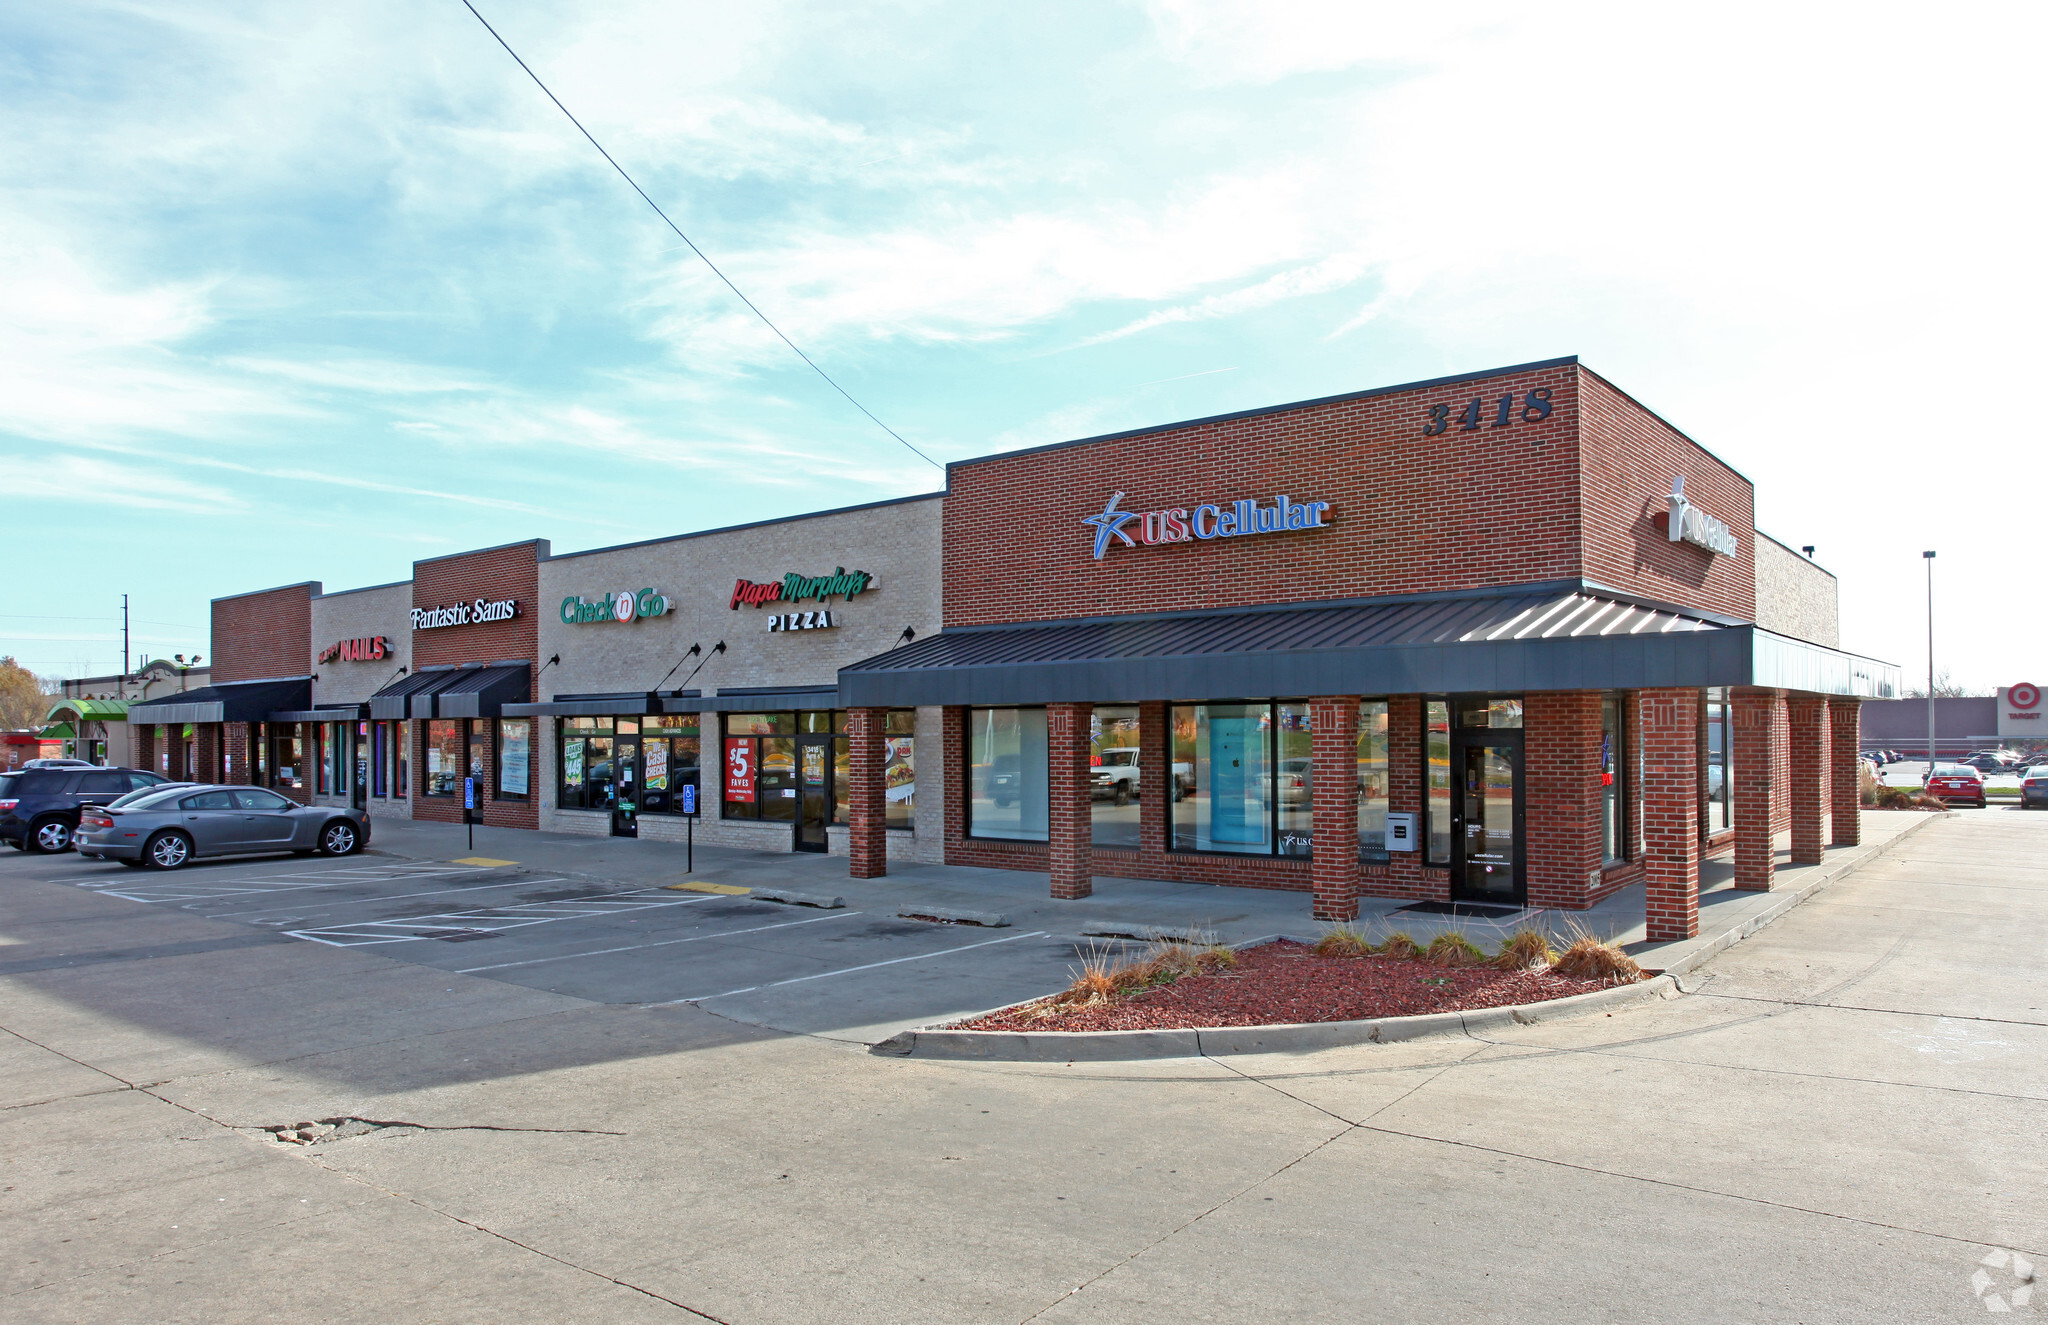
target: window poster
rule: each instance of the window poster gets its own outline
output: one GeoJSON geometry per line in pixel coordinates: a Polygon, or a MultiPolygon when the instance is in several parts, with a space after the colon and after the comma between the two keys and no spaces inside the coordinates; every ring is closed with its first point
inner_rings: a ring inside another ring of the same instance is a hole
{"type": "Polygon", "coordinates": [[[563,786],[572,788],[582,786],[584,781],[584,761],[585,741],[580,738],[569,738],[564,741],[562,774],[563,786]]]}
{"type": "Polygon", "coordinates": [[[751,803],[756,799],[755,790],[756,769],[754,759],[754,740],[742,737],[727,739],[725,758],[725,799],[732,802],[751,803]]]}
{"type": "Polygon", "coordinates": [[[642,753],[645,772],[645,787],[651,791],[660,791],[668,789],[668,769],[669,749],[667,741],[657,739],[647,742],[642,753]]]}
{"type": "Polygon", "coordinates": [[[500,792],[524,796],[529,793],[531,725],[530,720],[506,720],[501,723],[500,766],[499,770],[500,792]]]}

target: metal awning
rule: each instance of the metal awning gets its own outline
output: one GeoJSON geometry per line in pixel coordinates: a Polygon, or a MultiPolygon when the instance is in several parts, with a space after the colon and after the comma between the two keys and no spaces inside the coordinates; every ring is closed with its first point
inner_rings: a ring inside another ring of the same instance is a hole
{"type": "Polygon", "coordinates": [[[1633,689],[1664,686],[1785,685],[1758,677],[1759,640],[1770,641],[1771,672],[1819,682],[1839,674],[1845,688],[1857,671],[1877,694],[1888,670],[1894,691],[1898,669],[1667,606],[1628,601],[1579,586],[1534,586],[1487,595],[1424,595],[1327,606],[1289,606],[1210,614],[1186,613],[948,630],[840,670],[840,707],[1274,698],[1282,696],[1633,689]]]}
{"type": "Polygon", "coordinates": [[[661,713],[664,696],[657,692],[614,692],[604,693],[558,695],[547,701],[504,704],[502,712],[507,717],[536,716],[566,717],[605,716],[617,715],[636,716],[661,713]]]}
{"type": "Polygon", "coordinates": [[[38,734],[40,739],[72,739],[76,737],[76,731],[70,723],[56,723],[43,727],[38,734]]]}
{"type": "Polygon", "coordinates": [[[273,711],[268,717],[268,721],[276,723],[323,723],[360,721],[368,716],[368,704],[354,704],[321,706],[309,709],[273,711]]]}
{"type": "Polygon", "coordinates": [[[129,703],[127,721],[139,725],[158,725],[220,722],[264,722],[273,711],[311,708],[311,676],[215,684],[155,699],[129,703]]]}
{"type": "Polygon", "coordinates": [[[839,708],[840,687],[836,685],[720,688],[715,696],[671,697],[664,700],[664,711],[671,713],[709,712],[770,712],[796,710],[827,710],[839,708]]]}
{"type": "MultiPolygon", "coordinates": [[[[506,703],[524,703],[529,695],[530,665],[521,662],[459,669],[454,680],[432,691],[433,716],[440,718],[496,718],[506,703]]],[[[413,706],[417,717],[424,697],[416,697],[413,706]]]]}
{"type": "Polygon", "coordinates": [[[123,722],[127,720],[128,702],[120,700],[81,698],[66,698],[54,703],[46,715],[45,722],[53,722],[68,719],[74,722],[123,722]]]}
{"type": "Polygon", "coordinates": [[[369,702],[370,716],[378,721],[399,721],[407,718],[410,697],[438,679],[443,673],[430,671],[415,671],[388,684],[373,694],[369,702]]]}

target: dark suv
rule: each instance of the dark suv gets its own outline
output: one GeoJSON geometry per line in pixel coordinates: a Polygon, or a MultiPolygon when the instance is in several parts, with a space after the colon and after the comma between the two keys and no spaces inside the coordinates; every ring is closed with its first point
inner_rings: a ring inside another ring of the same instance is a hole
{"type": "Polygon", "coordinates": [[[128,792],[165,783],[165,779],[153,773],[131,769],[86,767],[82,768],[38,768],[0,774],[0,839],[29,852],[60,852],[70,849],[83,805],[106,805],[128,792]]]}

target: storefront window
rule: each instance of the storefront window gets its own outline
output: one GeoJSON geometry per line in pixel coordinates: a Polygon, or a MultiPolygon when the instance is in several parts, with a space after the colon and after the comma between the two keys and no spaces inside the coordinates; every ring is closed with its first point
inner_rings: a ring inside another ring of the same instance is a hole
{"type": "Polygon", "coordinates": [[[978,837],[1042,842],[1048,840],[1049,774],[1047,720],[1044,708],[971,709],[969,716],[969,834],[978,837]]]}
{"type": "Polygon", "coordinates": [[[1451,823],[1452,796],[1449,705],[1442,701],[1430,701],[1425,704],[1424,777],[1427,859],[1430,864],[1449,864],[1452,844],[1451,823]]]}
{"type": "Polygon", "coordinates": [[[1312,854],[1313,812],[1312,712],[1305,703],[1282,703],[1275,706],[1277,845],[1278,855],[1307,857],[1312,854]]]}
{"type": "Polygon", "coordinates": [[[1173,808],[1174,845],[1177,849],[1270,855],[1272,848],[1270,745],[1273,706],[1262,704],[1178,706],[1174,710],[1176,772],[1183,761],[1190,768],[1182,799],[1173,808]]]}
{"type": "Polygon", "coordinates": [[[1703,728],[1702,776],[1706,811],[1702,823],[1702,833],[1709,835],[1727,830],[1732,823],[1729,769],[1732,727],[1730,702],[1727,688],[1711,688],[1705,691],[1705,710],[1703,728]]]}
{"type": "Polygon", "coordinates": [[[502,799],[526,799],[530,793],[531,719],[499,719],[498,724],[498,762],[497,793],[502,799]]]}
{"type": "Polygon", "coordinates": [[[889,711],[886,726],[884,775],[885,785],[886,827],[893,829],[913,829],[916,782],[914,757],[916,713],[913,708],[889,711]]]}
{"type": "Polygon", "coordinates": [[[335,745],[328,737],[329,729],[326,724],[314,724],[311,735],[313,745],[312,758],[315,775],[315,794],[328,795],[331,786],[328,762],[335,745]]]}
{"type": "Polygon", "coordinates": [[[465,776],[474,780],[475,795],[479,803],[490,794],[492,783],[490,775],[490,724],[479,722],[464,722],[467,733],[467,755],[465,776]]]}
{"type": "Polygon", "coordinates": [[[270,777],[267,785],[282,789],[303,790],[305,783],[305,770],[303,764],[303,741],[300,724],[280,724],[270,728],[268,744],[270,748],[270,777]]]}
{"type": "Polygon", "coordinates": [[[409,774],[410,767],[409,742],[406,726],[403,722],[393,722],[390,726],[396,770],[395,779],[395,795],[399,798],[407,798],[410,789],[409,774]]]}
{"type": "Polygon", "coordinates": [[[1627,801],[1626,752],[1623,697],[1610,694],[1602,699],[1601,795],[1603,859],[1609,863],[1627,860],[1628,846],[1625,819],[1627,801]]]}
{"type": "Polygon", "coordinates": [[[1462,700],[1457,703],[1458,725],[1462,728],[1521,728],[1523,701],[1515,698],[1505,699],[1489,699],[1462,700]]]}
{"type": "Polygon", "coordinates": [[[458,795],[466,764],[463,722],[459,720],[431,720],[426,723],[426,776],[423,794],[430,797],[452,797],[458,795]]]}
{"type": "MultiPolygon", "coordinates": [[[[800,716],[794,713],[766,714],[729,714],[724,717],[722,813],[728,819],[794,822],[797,809],[796,734],[800,716]]],[[[818,730],[830,732],[830,713],[804,714],[806,724],[819,720],[818,730]]]]}
{"type": "Polygon", "coordinates": [[[1359,704],[1357,758],[1359,857],[1364,861],[1385,862],[1390,858],[1385,841],[1386,816],[1388,805],[1388,734],[1389,710],[1387,700],[1369,700],[1359,704]]]}
{"type": "Polygon", "coordinates": [[[559,769],[558,808],[609,811],[614,797],[612,761],[614,726],[612,718],[572,717],[561,720],[559,769]]]}
{"type": "Polygon", "coordinates": [[[700,717],[695,714],[651,715],[642,719],[640,813],[682,813],[684,787],[700,786],[700,717]]]}
{"type": "Polygon", "coordinates": [[[1091,720],[1090,777],[1092,844],[1103,847],[1137,849],[1140,844],[1139,823],[1140,765],[1139,709],[1134,706],[1094,708],[1091,720]]]}

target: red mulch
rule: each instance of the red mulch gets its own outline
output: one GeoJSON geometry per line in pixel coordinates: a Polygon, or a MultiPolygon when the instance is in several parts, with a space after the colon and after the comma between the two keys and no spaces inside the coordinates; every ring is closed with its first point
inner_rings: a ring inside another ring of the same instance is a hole
{"type": "Polygon", "coordinates": [[[961,1029],[1001,1031],[1095,1031],[1244,1026],[1378,1018],[1539,1002],[1606,988],[1601,981],[1572,979],[1544,970],[1509,972],[1484,967],[1448,968],[1422,961],[1371,957],[1317,957],[1307,945],[1278,940],[1241,952],[1235,969],[1191,977],[1102,1004],[1067,1008],[1043,1018],[1024,1015],[1030,1005],[959,1023],[961,1029]]]}

